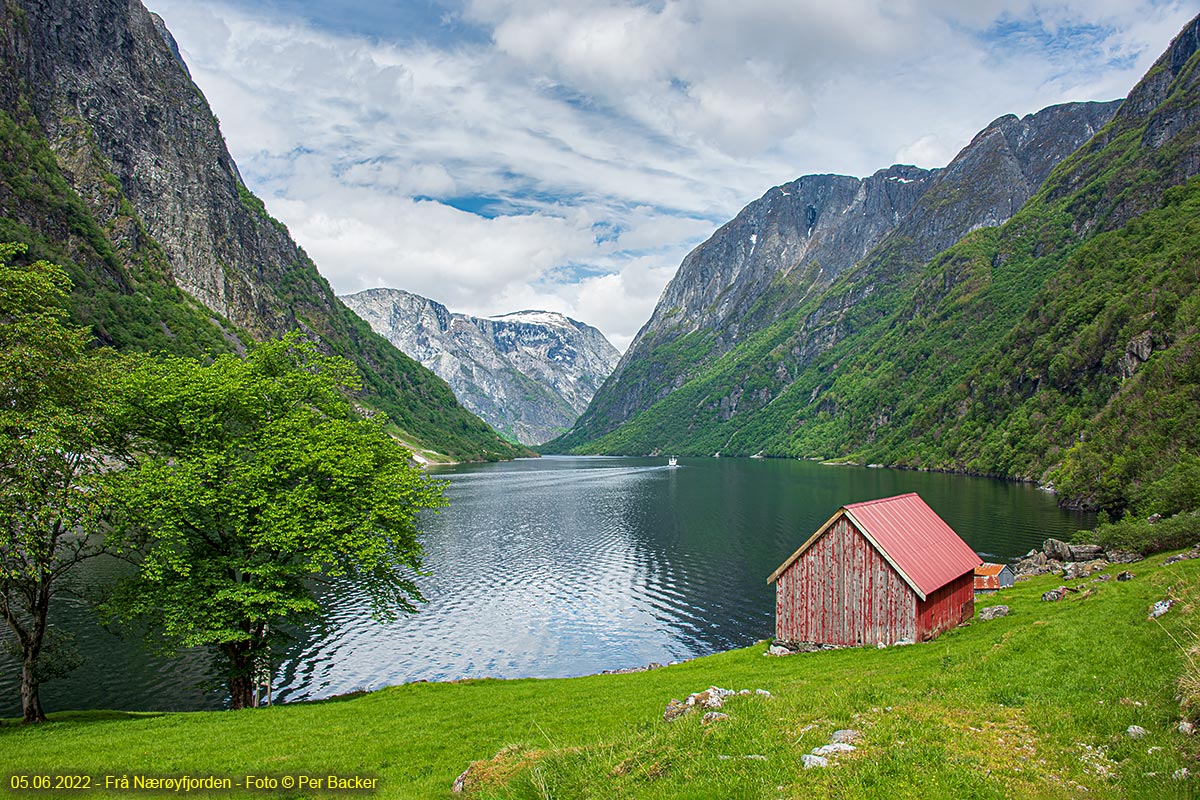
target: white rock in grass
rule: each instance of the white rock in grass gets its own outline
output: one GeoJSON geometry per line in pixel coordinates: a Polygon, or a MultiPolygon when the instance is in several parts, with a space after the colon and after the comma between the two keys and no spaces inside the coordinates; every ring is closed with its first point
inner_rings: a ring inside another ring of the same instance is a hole
{"type": "Polygon", "coordinates": [[[834,731],[831,737],[831,741],[837,743],[839,742],[849,744],[857,740],[861,735],[859,731],[852,729],[842,729],[834,731]]]}
{"type": "Polygon", "coordinates": [[[452,786],[451,791],[454,793],[460,793],[464,791],[466,782],[471,768],[469,767],[461,773],[455,780],[452,786]]]}
{"type": "Polygon", "coordinates": [[[705,725],[718,721],[728,719],[729,715],[721,712],[711,711],[705,714],[702,719],[702,724],[705,725]]]}
{"type": "Polygon", "coordinates": [[[853,745],[840,742],[835,742],[830,744],[825,745],[815,748],[812,753],[818,756],[828,756],[846,752],[851,752],[857,749],[853,745]]]}
{"type": "Polygon", "coordinates": [[[1144,737],[1147,735],[1147,731],[1140,726],[1134,725],[1130,725],[1126,731],[1126,735],[1132,738],[1139,739],[1144,737]]]}
{"type": "Polygon", "coordinates": [[[810,754],[802,754],[801,759],[805,769],[818,768],[827,767],[829,763],[827,758],[810,754]]]}

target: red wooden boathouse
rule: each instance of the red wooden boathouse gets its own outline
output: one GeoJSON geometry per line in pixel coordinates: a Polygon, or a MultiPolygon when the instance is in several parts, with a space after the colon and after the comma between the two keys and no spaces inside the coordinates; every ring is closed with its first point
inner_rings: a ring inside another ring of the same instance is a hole
{"type": "Polygon", "coordinates": [[[909,494],[843,506],[767,579],[776,585],[776,638],[789,641],[855,646],[927,640],[971,618],[974,613],[974,569],[982,560],[915,492],[909,494]]]}

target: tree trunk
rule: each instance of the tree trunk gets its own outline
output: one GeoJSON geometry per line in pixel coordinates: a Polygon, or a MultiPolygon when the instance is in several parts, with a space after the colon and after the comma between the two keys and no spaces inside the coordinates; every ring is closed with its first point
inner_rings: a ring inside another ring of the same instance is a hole
{"type": "Polygon", "coordinates": [[[250,648],[244,645],[233,644],[225,647],[225,651],[228,659],[228,687],[230,694],[230,709],[235,710],[253,707],[253,667],[250,648]]]}
{"type": "Polygon", "coordinates": [[[22,663],[21,686],[21,696],[23,723],[32,723],[45,722],[46,718],[40,702],[39,691],[39,685],[36,673],[36,657],[32,657],[27,653],[22,663]]]}

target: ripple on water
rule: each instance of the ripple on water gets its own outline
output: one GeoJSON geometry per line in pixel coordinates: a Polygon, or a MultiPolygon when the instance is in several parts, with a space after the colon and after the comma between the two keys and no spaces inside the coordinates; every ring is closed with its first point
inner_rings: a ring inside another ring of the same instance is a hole
{"type": "MultiPolygon", "coordinates": [[[[296,638],[276,666],[277,696],[283,700],[315,698],[410,681],[485,677],[557,677],[687,658],[750,643],[773,632],[774,597],[765,577],[841,504],[917,490],[975,549],[1002,559],[1021,554],[1050,534],[1065,538],[1091,520],[1059,511],[1047,495],[1017,484],[892,470],[832,469],[805,462],[697,459],[671,471],[659,459],[549,459],[460,467],[435,475],[448,478],[449,508],[423,517],[427,575],[417,580],[428,600],[416,614],[381,623],[371,619],[368,601],[357,587],[344,581],[321,589],[327,612],[323,624],[294,631],[296,638]]],[[[79,612],[70,624],[82,631],[96,669],[58,684],[46,695],[52,708],[192,708],[219,705],[221,700],[196,688],[206,662],[200,654],[178,662],[162,662],[144,654],[136,640],[118,640],[98,628],[89,613],[79,612]]],[[[10,671],[0,669],[0,691],[15,696],[10,671]]]]}

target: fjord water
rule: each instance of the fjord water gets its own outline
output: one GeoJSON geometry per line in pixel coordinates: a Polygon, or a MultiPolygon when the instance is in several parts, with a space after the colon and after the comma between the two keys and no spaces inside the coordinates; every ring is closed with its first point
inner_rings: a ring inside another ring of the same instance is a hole
{"type": "MultiPolygon", "coordinates": [[[[765,578],[842,504],[916,491],[985,559],[1003,560],[1022,554],[1051,536],[1065,538],[1095,520],[1058,509],[1053,497],[1029,485],[977,478],[777,460],[683,458],[673,470],[664,459],[594,458],[544,458],[430,470],[433,476],[448,480],[449,507],[424,519],[427,575],[419,581],[428,600],[415,615],[378,624],[355,585],[337,584],[324,595],[330,611],[323,623],[301,630],[274,668],[277,700],[316,698],[411,681],[485,677],[570,676],[688,658],[750,644],[773,634],[773,590],[765,578]]],[[[83,607],[62,607],[89,663],[70,677],[44,687],[46,708],[181,709],[220,708],[221,692],[199,687],[206,663],[199,653],[167,661],[146,655],[139,640],[118,638],[98,627],[83,607]]],[[[15,670],[5,669],[0,684],[1,715],[17,714],[15,670]]]]}

